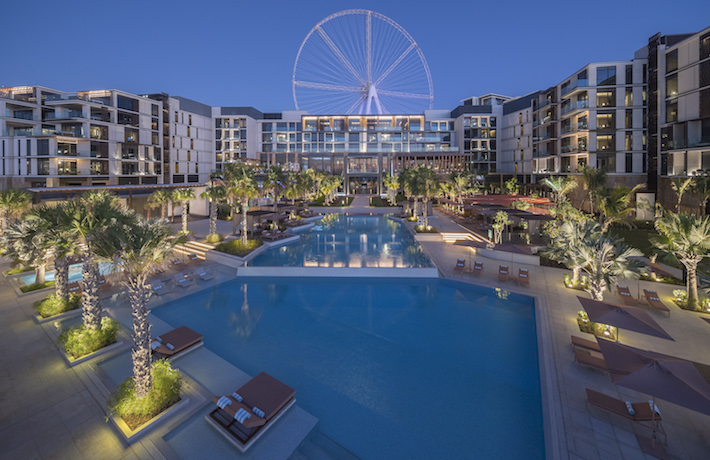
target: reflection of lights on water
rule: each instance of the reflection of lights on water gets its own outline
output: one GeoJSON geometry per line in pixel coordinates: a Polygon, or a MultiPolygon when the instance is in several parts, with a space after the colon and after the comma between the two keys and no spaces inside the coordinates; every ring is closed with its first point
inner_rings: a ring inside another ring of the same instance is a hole
{"type": "Polygon", "coordinates": [[[510,293],[509,291],[501,289],[502,288],[495,288],[497,298],[504,300],[507,300],[510,293]]]}

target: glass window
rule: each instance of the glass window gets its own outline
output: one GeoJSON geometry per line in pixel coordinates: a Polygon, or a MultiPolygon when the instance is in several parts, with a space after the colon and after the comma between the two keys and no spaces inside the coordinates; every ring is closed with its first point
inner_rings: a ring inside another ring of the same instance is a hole
{"type": "Polygon", "coordinates": [[[615,107],[615,90],[612,89],[608,90],[601,90],[597,92],[597,107],[615,107]]]}
{"type": "Polygon", "coordinates": [[[614,113],[597,113],[597,129],[601,129],[605,130],[614,129],[616,128],[615,122],[615,118],[614,113]]]}
{"type": "Polygon", "coordinates": [[[632,84],[633,82],[633,65],[626,65],[625,70],[626,84],[632,84]]]}
{"type": "Polygon", "coordinates": [[[678,50],[676,49],[666,54],[666,73],[669,73],[678,70],[678,50]]]}
{"type": "Polygon", "coordinates": [[[710,85],[710,61],[706,61],[699,64],[699,87],[704,87],[710,85]]]}
{"type": "Polygon", "coordinates": [[[699,59],[702,60],[710,57],[710,33],[700,36],[699,43],[699,59]]]}
{"type": "Polygon", "coordinates": [[[625,134],[625,150],[629,151],[633,150],[633,135],[631,131],[626,131],[625,134]]]}
{"type": "Polygon", "coordinates": [[[676,74],[666,80],[666,97],[672,97],[677,96],[678,92],[678,74],[676,74]]]}
{"type": "Polygon", "coordinates": [[[607,67],[597,67],[597,86],[616,85],[616,66],[609,66],[607,67]]]}
{"type": "Polygon", "coordinates": [[[615,151],[615,138],[614,134],[597,134],[597,151],[615,151]]]}
{"type": "Polygon", "coordinates": [[[625,156],[625,172],[628,173],[632,173],[633,171],[633,154],[631,153],[626,153],[625,156]]]}
{"type": "Polygon", "coordinates": [[[668,123],[677,121],[678,109],[678,102],[677,97],[676,99],[670,100],[666,102],[666,122],[668,123]]]}
{"type": "Polygon", "coordinates": [[[633,106],[633,89],[629,87],[630,88],[626,88],[625,93],[625,103],[626,107],[633,106]]]}
{"type": "Polygon", "coordinates": [[[632,129],[633,127],[633,110],[629,109],[628,108],[625,112],[625,128],[628,129],[632,129]]]}
{"type": "Polygon", "coordinates": [[[153,104],[152,106],[151,104],[151,115],[157,117],[159,113],[159,109],[158,105],[153,104]]]}

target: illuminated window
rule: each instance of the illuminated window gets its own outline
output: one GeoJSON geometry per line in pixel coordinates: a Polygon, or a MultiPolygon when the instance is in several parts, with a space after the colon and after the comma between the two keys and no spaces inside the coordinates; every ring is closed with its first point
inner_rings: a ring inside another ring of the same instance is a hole
{"type": "Polygon", "coordinates": [[[174,173],[177,174],[179,173],[179,163],[177,162],[175,162],[175,168],[174,173]]]}

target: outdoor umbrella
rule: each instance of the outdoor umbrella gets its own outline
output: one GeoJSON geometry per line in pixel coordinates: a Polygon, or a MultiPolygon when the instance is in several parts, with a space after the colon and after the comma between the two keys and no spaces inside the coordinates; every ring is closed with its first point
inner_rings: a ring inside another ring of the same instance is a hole
{"type": "MultiPolygon", "coordinates": [[[[613,382],[624,387],[641,392],[702,413],[710,416],[710,366],[654,352],[639,349],[607,340],[597,340],[603,355],[613,382]]],[[[655,428],[653,441],[637,436],[644,451],[657,455],[664,453],[655,446],[655,428]]]]}
{"type": "MultiPolygon", "coordinates": [[[[626,307],[622,306],[577,296],[579,300],[589,317],[590,321],[608,325],[670,340],[674,340],[646,311],[635,307],[626,307]]],[[[619,335],[617,331],[617,342],[619,335]]]]}

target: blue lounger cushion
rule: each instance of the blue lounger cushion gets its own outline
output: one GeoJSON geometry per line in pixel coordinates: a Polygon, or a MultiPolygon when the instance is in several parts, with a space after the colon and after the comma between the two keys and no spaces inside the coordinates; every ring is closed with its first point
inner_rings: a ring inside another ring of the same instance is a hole
{"type": "Polygon", "coordinates": [[[631,402],[627,401],[625,401],[625,403],[628,413],[633,416],[634,414],[635,416],[635,411],[632,406],[631,402]]]}
{"type": "Polygon", "coordinates": [[[238,393],[234,392],[232,395],[232,398],[239,402],[242,402],[243,400],[242,395],[241,397],[238,393]]]}
{"type": "Polygon", "coordinates": [[[165,345],[168,349],[172,351],[176,347],[170,343],[166,343],[165,345]]]}
{"type": "Polygon", "coordinates": [[[160,347],[161,343],[157,341],[153,341],[152,343],[151,341],[151,349],[154,350],[155,350],[160,347]]]}
{"type": "Polygon", "coordinates": [[[234,419],[243,424],[243,423],[246,419],[250,418],[251,414],[247,411],[242,408],[241,408],[234,414],[234,419]]]}
{"type": "Polygon", "coordinates": [[[256,407],[253,407],[252,410],[253,413],[258,416],[262,418],[266,417],[265,416],[265,414],[263,411],[256,407]]]}
{"type": "Polygon", "coordinates": [[[223,396],[217,401],[217,405],[220,409],[224,409],[227,406],[231,404],[232,402],[230,399],[225,396],[223,396]]]}

